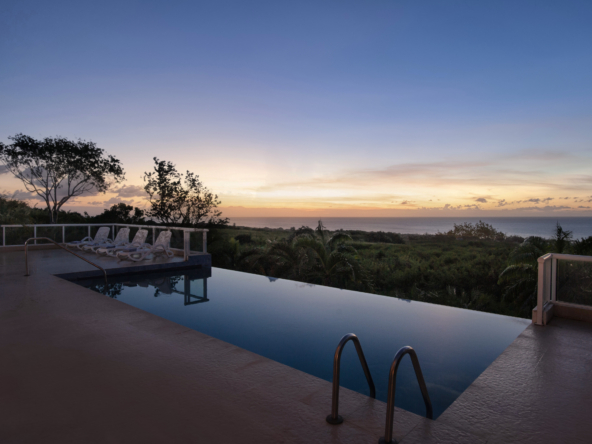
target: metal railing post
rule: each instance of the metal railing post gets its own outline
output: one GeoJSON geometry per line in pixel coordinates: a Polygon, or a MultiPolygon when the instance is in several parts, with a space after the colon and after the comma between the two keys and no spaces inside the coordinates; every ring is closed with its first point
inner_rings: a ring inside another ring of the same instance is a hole
{"type": "Polygon", "coordinates": [[[202,249],[205,254],[207,251],[207,230],[204,230],[203,233],[203,247],[202,249]]]}
{"type": "Polygon", "coordinates": [[[188,231],[184,230],[183,232],[184,244],[184,259],[186,262],[189,258],[190,252],[190,234],[192,234],[188,231]]]}
{"type": "Polygon", "coordinates": [[[184,295],[187,297],[191,295],[191,283],[190,279],[188,275],[184,275],[183,277],[184,281],[184,295]]]}
{"type": "Polygon", "coordinates": [[[3,231],[3,236],[2,234],[3,240],[3,246],[7,245],[6,244],[5,235],[6,227],[2,227],[3,231]]]}
{"type": "Polygon", "coordinates": [[[558,262],[557,258],[553,257],[552,256],[551,265],[551,278],[550,299],[552,301],[556,301],[557,279],[557,268],[558,262]]]}
{"type": "Polygon", "coordinates": [[[89,224],[88,229],[88,237],[91,237],[91,227],[89,224]]]}
{"type": "Polygon", "coordinates": [[[66,243],[65,238],[65,225],[63,225],[62,228],[62,243],[64,244],[66,243]]]}
{"type": "Polygon", "coordinates": [[[34,225],[34,237],[35,239],[34,244],[37,245],[37,239],[36,241],[37,235],[37,227],[38,226],[34,225]]]}
{"type": "Polygon", "coordinates": [[[536,325],[543,325],[543,316],[544,294],[545,272],[544,268],[545,258],[540,256],[537,260],[538,266],[537,296],[537,308],[536,325]]]}
{"type": "Polygon", "coordinates": [[[333,375],[332,402],[332,407],[331,414],[326,417],[326,421],[331,424],[336,425],[343,423],[343,418],[338,413],[339,391],[340,367],[341,354],[346,343],[351,340],[353,341],[370,389],[370,397],[375,398],[375,387],[366,361],[358,338],[355,334],[351,333],[343,336],[338,345],[334,356],[333,375]]]}
{"type": "Polygon", "coordinates": [[[399,365],[403,357],[408,353],[411,359],[424,401],[426,408],[426,417],[433,420],[433,411],[431,402],[415,350],[409,346],[404,346],[396,354],[390,369],[387,396],[387,412],[385,430],[385,436],[379,439],[379,444],[389,444],[393,443],[393,429],[395,402],[396,380],[396,376],[399,365]]]}

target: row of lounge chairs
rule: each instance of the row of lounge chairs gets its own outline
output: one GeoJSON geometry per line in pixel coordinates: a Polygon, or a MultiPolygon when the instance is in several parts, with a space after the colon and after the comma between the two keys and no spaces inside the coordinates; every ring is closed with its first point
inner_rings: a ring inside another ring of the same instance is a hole
{"type": "Polygon", "coordinates": [[[130,228],[121,228],[118,232],[114,240],[108,239],[110,227],[100,227],[94,238],[89,236],[79,241],[67,243],[66,246],[70,248],[76,248],[84,251],[97,253],[97,255],[113,257],[122,260],[140,261],[145,259],[149,256],[155,257],[162,256],[169,258],[173,257],[174,253],[170,249],[171,231],[162,231],[156,240],[153,245],[145,242],[149,231],[145,229],[139,229],[131,242],[129,240],[130,228]]]}

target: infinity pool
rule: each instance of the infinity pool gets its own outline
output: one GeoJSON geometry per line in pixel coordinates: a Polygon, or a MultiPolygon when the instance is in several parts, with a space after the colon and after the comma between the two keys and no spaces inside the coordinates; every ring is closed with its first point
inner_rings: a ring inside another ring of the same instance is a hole
{"type": "MultiPolygon", "coordinates": [[[[115,279],[107,286],[100,280],[82,280],[74,282],[128,304],[326,380],[332,381],[332,359],[339,340],[345,333],[355,333],[359,337],[376,386],[376,397],[385,402],[390,364],[397,350],[406,344],[415,347],[433,405],[435,418],[443,412],[497,357],[529,324],[529,320],[320,286],[213,268],[188,274],[144,274],[115,279]]],[[[397,406],[424,416],[425,408],[409,357],[404,357],[397,379],[397,406]]],[[[341,385],[361,393],[368,394],[368,386],[352,343],[347,343],[342,358],[341,385]]]]}

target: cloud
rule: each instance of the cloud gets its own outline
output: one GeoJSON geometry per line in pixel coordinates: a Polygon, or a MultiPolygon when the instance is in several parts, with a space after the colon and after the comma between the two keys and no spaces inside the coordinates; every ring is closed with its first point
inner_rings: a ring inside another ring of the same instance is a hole
{"type": "MultiPolygon", "coordinates": [[[[592,188],[592,175],[567,172],[561,174],[553,173],[559,159],[572,158],[571,154],[557,153],[547,153],[538,157],[535,153],[524,153],[517,157],[525,158],[536,157],[540,162],[508,162],[508,158],[500,159],[495,158],[458,161],[445,160],[432,162],[415,162],[394,164],[378,168],[350,168],[292,181],[271,181],[265,184],[249,187],[249,191],[257,193],[277,193],[282,190],[301,191],[305,189],[322,189],[326,191],[332,189],[349,190],[379,186],[398,186],[405,187],[416,186],[424,188],[437,188],[441,191],[445,188],[469,187],[473,188],[481,186],[494,187],[509,190],[513,193],[523,187],[530,189],[534,187],[546,190],[564,191],[585,190],[592,188]]],[[[573,168],[583,169],[592,163],[588,158],[573,158],[573,168]]],[[[489,197],[481,195],[476,197],[483,197],[490,201],[489,197]]]]}
{"type": "Polygon", "coordinates": [[[403,201],[399,204],[402,205],[413,205],[414,203],[414,201],[410,201],[407,200],[403,201]]]}
{"type": "Polygon", "coordinates": [[[578,206],[577,208],[582,209],[589,209],[592,207],[588,206],[580,206],[582,205],[578,206]]]}
{"type": "Polygon", "coordinates": [[[132,198],[131,200],[126,200],[115,197],[103,202],[103,205],[114,205],[120,203],[124,203],[128,205],[133,205],[134,201],[135,202],[132,198]]]}
{"type": "Polygon", "coordinates": [[[36,200],[43,201],[43,200],[40,196],[35,193],[31,193],[25,190],[24,190],[18,189],[20,190],[17,190],[12,193],[5,193],[9,195],[10,195],[12,199],[23,200],[36,200]]]}
{"type": "Polygon", "coordinates": [[[0,175],[3,174],[5,174],[9,172],[8,167],[5,165],[0,165],[0,175]]]}
{"type": "Polygon", "coordinates": [[[453,206],[455,205],[445,204],[444,207],[435,208],[435,209],[440,210],[459,210],[463,209],[463,206],[461,205],[453,206]]]}
{"type": "Polygon", "coordinates": [[[124,185],[111,191],[116,192],[118,197],[128,198],[133,197],[147,197],[147,194],[143,187],[135,185],[124,185]]]}
{"type": "Polygon", "coordinates": [[[483,203],[487,203],[487,199],[483,197],[481,197],[473,199],[477,202],[483,203]]]}
{"type": "Polygon", "coordinates": [[[497,202],[497,206],[500,207],[502,207],[508,205],[508,203],[505,199],[501,199],[501,200],[497,202]]]}
{"type": "Polygon", "coordinates": [[[526,207],[521,207],[516,209],[518,210],[539,211],[554,211],[567,210],[571,210],[574,208],[567,206],[554,206],[556,205],[551,206],[547,205],[548,206],[540,207],[536,206],[526,207]]]}

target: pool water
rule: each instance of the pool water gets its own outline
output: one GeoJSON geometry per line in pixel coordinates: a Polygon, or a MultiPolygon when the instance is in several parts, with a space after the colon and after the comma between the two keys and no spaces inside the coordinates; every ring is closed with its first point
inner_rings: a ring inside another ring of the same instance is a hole
{"type": "MultiPolygon", "coordinates": [[[[344,334],[355,333],[359,338],[376,386],[376,397],[385,402],[389,369],[396,351],[402,346],[410,345],[416,350],[434,409],[434,418],[440,415],[501,353],[529,324],[528,320],[370,294],[301,283],[215,268],[184,274],[144,274],[115,279],[108,286],[99,280],[82,280],[77,283],[136,307],[326,380],[332,381],[332,360],[337,345],[344,334]]],[[[425,408],[409,357],[404,357],[397,378],[396,406],[425,416],[425,408]]],[[[349,341],[342,354],[341,385],[367,395],[369,390],[353,344],[349,341]]]]}

